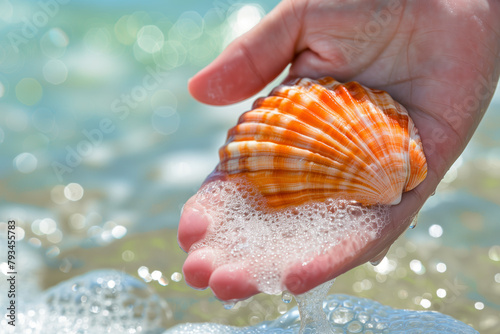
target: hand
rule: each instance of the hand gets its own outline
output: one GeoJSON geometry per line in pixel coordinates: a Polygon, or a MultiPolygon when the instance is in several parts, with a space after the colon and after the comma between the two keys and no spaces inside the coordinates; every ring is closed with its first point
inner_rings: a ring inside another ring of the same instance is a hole
{"type": "MultiPolygon", "coordinates": [[[[217,105],[230,104],[252,96],[277,76],[291,62],[289,77],[309,77],[316,78],[328,75],[340,81],[357,81],[368,87],[386,90],[396,100],[406,107],[418,129],[423,143],[428,165],[428,177],[415,189],[404,194],[401,203],[391,208],[391,222],[385,227],[381,238],[365,244],[354,257],[343,254],[341,250],[333,248],[328,255],[316,258],[305,267],[298,264],[289,268],[283,283],[293,293],[302,293],[367,261],[376,261],[383,258],[391,245],[408,227],[413,217],[436,188],[440,180],[465,147],[474,132],[494,93],[500,70],[500,5],[499,1],[459,0],[454,1],[436,0],[406,1],[402,0],[384,1],[284,0],[253,29],[233,42],[216,60],[190,80],[189,89],[192,95],[201,102],[217,105]]],[[[204,248],[191,252],[184,266],[186,281],[197,288],[211,287],[217,297],[224,300],[246,298],[258,292],[252,279],[242,271],[229,274],[227,267],[213,268],[213,260],[216,255],[213,250],[204,248]]],[[[182,248],[188,252],[191,245],[203,237],[210,220],[191,199],[185,206],[180,222],[178,239],[182,248]]]]}

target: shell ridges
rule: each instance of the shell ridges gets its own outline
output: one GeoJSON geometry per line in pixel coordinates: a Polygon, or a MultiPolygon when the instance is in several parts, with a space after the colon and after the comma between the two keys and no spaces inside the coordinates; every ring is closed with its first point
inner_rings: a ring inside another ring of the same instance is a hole
{"type": "Polygon", "coordinates": [[[254,184],[266,199],[270,207],[276,208],[300,204],[307,201],[339,197],[358,201],[366,205],[381,204],[398,204],[403,192],[414,188],[425,179],[427,171],[425,156],[418,132],[406,109],[382,90],[369,89],[356,82],[340,83],[329,77],[316,80],[303,78],[276,87],[268,97],[256,99],[252,109],[241,116],[236,126],[229,130],[226,144],[219,150],[220,162],[215,171],[229,177],[243,177],[254,184]]]}

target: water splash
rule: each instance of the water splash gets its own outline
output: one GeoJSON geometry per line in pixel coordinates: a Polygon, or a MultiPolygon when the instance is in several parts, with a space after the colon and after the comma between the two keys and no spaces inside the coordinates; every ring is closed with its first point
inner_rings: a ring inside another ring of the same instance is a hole
{"type": "Polygon", "coordinates": [[[300,315],[301,323],[299,334],[332,334],[336,332],[329,322],[323,309],[323,302],[327,295],[329,290],[335,281],[331,280],[303,294],[295,296],[297,302],[300,315]]]}

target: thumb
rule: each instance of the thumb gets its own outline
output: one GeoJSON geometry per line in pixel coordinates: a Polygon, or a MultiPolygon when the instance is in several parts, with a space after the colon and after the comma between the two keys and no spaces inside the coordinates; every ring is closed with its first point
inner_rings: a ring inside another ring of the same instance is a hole
{"type": "Polygon", "coordinates": [[[291,62],[294,56],[295,42],[299,35],[300,27],[296,18],[294,9],[289,1],[284,1],[262,19],[260,23],[248,32],[235,40],[210,64],[191,79],[188,84],[188,88],[192,96],[201,102],[214,105],[224,105],[234,103],[247,98],[257,93],[282,72],[285,67],[291,62]]]}

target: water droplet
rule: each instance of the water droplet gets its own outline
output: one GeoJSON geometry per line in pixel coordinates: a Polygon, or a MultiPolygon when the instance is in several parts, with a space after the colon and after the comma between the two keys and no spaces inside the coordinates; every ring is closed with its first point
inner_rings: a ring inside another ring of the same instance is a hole
{"type": "Polygon", "coordinates": [[[416,226],[418,222],[418,220],[417,216],[415,216],[412,221],[409,227],[410,229],[414,229],[416,226]]]}
{"type": "Polygon", "coordinates": [[[223,302],[223,306],[226,310],[230,310],[235,306],[236,302],[232,301],[226,301],[228,302],[223,302]]]}
{"type": "Polygon", "coordinates": [[[347,327],[347,329],[349,332],[350,333],[359,333],[363,330],[363,326],[360,322],[356,321],[352,321],[347,327]]]}
{"type": "Polygon", "coordinates": [[[283,291],[282,296],[282,301],[287,304],[291,302],[293,298],[293,295],[288,291],[283,291]]]}
{"type": "Polygon", "coordinates": [[[338,307],[331,315],[331,319],[334,323],[339,324],[345,324],[352,320],[354,317],[354,313],[350,310],[346,308],[342,307],[338,307]]]}

